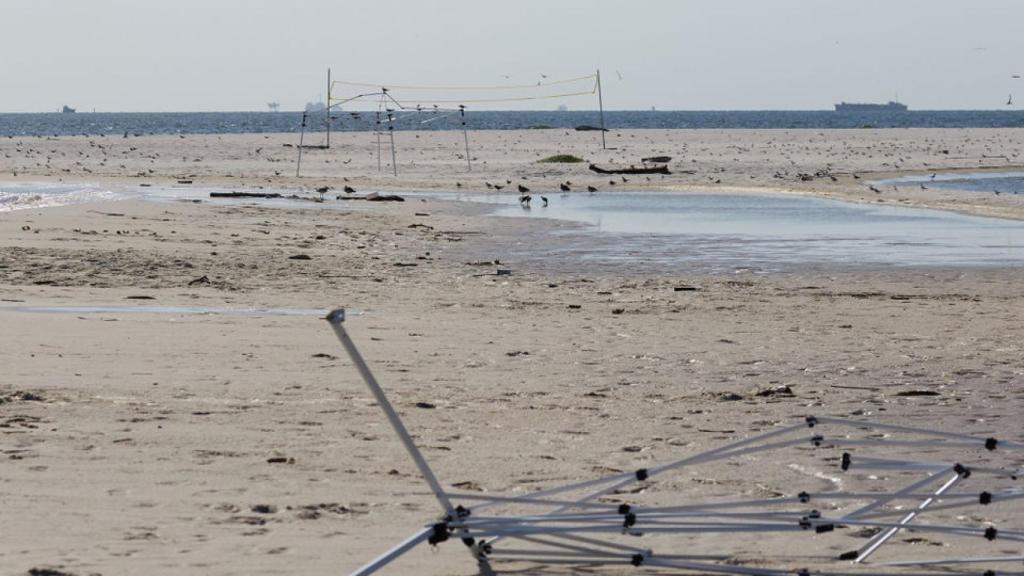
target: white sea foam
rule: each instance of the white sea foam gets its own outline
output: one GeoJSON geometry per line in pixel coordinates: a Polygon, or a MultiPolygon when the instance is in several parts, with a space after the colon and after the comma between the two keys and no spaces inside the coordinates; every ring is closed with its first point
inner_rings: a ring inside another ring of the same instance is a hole
{"type": "Polygon", "coordinates": [[[101,201],[113,200],[123,196],[107,188],[95,186],[62,184],[36,184],[0,184],[0,213],[26,209],[33,209],[101,201]]]}

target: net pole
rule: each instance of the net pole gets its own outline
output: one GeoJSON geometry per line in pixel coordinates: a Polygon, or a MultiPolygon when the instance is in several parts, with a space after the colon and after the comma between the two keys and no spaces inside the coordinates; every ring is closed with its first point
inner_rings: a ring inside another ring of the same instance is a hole
{"type": "Polygon", "coordinates": [[[468,171],[471,172],[472,170],[467,130],[465,115],[465,105],[459,105],[461,124],[463,133],[467,164],[468,171]]]}
{"type": "Polygon", "coordinates": [[[604,112],[603,107],[603,97],[601,79],[600,71],[599,68],[596,72],[596,76],[598,92],[599,104],[600,121],[602,145],[602,150],[607,149],[606,145],[604,112]]]}
{"type": "Polygon", "coordinates": [[[388,112],[387,116],[389,124],[388,126],[392,160],[393,175],[397,177],[397,171],[396,154],[394,136],[394,122],[392,113],[388,112]]]}
{"type": "Polygon", "coordinates": [[[305,130],[308,112],[303,111],[302,122],[300,132],[300,142],[298,148],[298,157],[296,171],[296,177],[298,178],[300,175],[301,163],[304,139],[304,132],[305,130]]]}
{"type": "Polygon", "coordinates": [[[326,117],[326,147],[330,149],[331,119],[331,69],[327,68],[327,88],[326,117]]]}
{"type": "MultiPolygon", "coordinates": [[[[381,121],[380,104],[376,113],[376,126],[377,148],[377,155],[378,173],[382,172],[382,161],[381,157],[382,149],[381,137],[382,137],[380,126],[381,121]]],[[[382,98],[382,104],[383,102],[383,96],[382,98]]]]}

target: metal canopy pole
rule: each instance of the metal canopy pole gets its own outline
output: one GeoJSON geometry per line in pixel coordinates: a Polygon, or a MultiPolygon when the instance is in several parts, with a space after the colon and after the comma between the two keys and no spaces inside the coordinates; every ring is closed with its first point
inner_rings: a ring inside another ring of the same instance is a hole
{"type": "Polygon", "coordinates": [[[344,328],[345,313],[344,309],[336,309],[328,314],[326,319],[331,325],[340,341],[393,428],[397,434],[436,498],[446,513],[453,513],[453,508],[447,494],[445,493],[435,475],[418,448],[363,358],[344,328]]]}

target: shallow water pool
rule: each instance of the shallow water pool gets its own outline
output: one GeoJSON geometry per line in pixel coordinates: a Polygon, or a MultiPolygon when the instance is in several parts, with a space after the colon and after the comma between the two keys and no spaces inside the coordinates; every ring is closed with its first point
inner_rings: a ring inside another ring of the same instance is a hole
{"type": "Polygon", "coordinates": [[[528,259],[553,258],[617,265],[696,268],[718,270],[745,268],[775,270],[803,264],[835,264],[917,266],[1024,266],[1024,222],[962,215],[949,212],[872,204],[859,204],[794,195],[733,193],[598,192],[547,195],[548,207],[544,207],[539,194],[533,194],[530,207],[521,205],[516,194],[455,194],[433,195],[445,199],[492,204],[494,215],[519,218],[549,218],[585,224],[581,227],[564,227],[543,236],[524,237],[509,247],[515,256],[528,259]]]}

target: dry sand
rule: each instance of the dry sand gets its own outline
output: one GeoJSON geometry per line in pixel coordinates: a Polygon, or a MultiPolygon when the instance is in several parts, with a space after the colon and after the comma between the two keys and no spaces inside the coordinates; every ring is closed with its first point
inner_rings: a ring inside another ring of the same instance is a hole
{"type": "MultiPolygon", "coordinates": [[[[802,270],[767,275],[627,274],[539,271],[508,263],[514,273],[501,277],[481,261],[503,259],[502,244],[525,234],[543,235],[545,222],[488,218],[459,205],[418,201],[335,210],[302,203],[294,208],[126,201],[0,213],[0,575],[47,567],[77,574],[321,574],[351,571],[434,516],[436,506],[323,320],[311,317],[106,313],[27,313],[11,306],[76,304],[320,308],[345,305],[361,311],[348,326],[443,481],[489,492],[524,490],[636,467],[728,441],[808,413],[863,417],[1023,440],[1024,273],[1018,268],[802,270]],[[794,395],[757,395],[784,384],[794,395]]],[[[871,201],[881,200],[1022,217],[1018,198],[903,188],[876,195],[850,176],[1017,164],[1024,137],[1015,130],[771,131],[637,131],[612,134],[615,151],[594,152],[594,135],[560,131],[472,133],[476,170],[467,176],[458,156],[459,133],[401,134],[400,178],[378,176],[370,134],[335,135],[336,149],[307,153],[303,179],[273,175],[294,170],[290,135],[0,139],[0,171],[14,181],[170,182],[187,177],[198,185],[353,186],[360,190],[483,189],[482,182],[524,181],[537,190],[570,178],[575,186],[608,185],[581,166],[536,164],[533,159],[560,151],[624,165],[652,152],[674,155],[677,171],[692,163],[695,174],[628,182],[629,188],[768,187],[871,201]],[[795,174],[820,171],[830,164],[837,183],[827,176],[802,182],[795,174]]],[[[778,469],[724,466],[674,487],[745,496],[792,490],[793,472],[779,462],[778,469]]],[[[456,541],[433,552],[424,546],[393,567],[397,574],[472,574],[474,565],[456,541]]],[[[864,541],[838,532],[820,543],[826,556],[864,541]]],[[[820,461],[802,474],[812,484],[833,471],[820,461]]],[[[1004,542],[983,552],[1020,551],[1004,542]]],[[[699,551],[713,552],[714,540],[703,539],[699,551]]]]}

